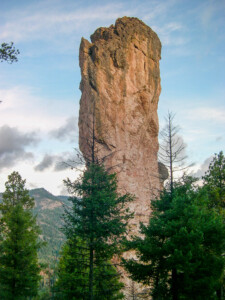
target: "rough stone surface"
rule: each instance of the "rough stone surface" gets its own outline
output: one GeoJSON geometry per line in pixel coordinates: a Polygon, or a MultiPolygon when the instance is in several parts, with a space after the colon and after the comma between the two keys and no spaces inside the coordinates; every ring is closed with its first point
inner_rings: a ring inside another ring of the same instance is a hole
{"type": "Polygon", "coordinates": [[[159,162],[158,163],[158,169],[159,173],[160,185],[161,185],[160,189],[163,189],[164,184],[165,180],[167,180],[169,176],[169,173],[167,168],[163,163],[159,162]]]}
{"type": "Polygon", "coordinates": [[[158,102],[161,89],[160,80],[159,61],[161,57],[161,42],[154,31],[137,18],[124,17],[117,20],[115,24],[107,28],[98,28],[91,37],[91,43],[82,37],[79,57],[82,77],[80,88],[82,92],[80,103],[79,126],[79,141],[80,149],[86,157],[91,152],[88,143],[91,135],[93,123],[97,140],[97,156],[101,158],[106,157],[105,162],[106,167],[113,167],[118,175],[118,188],[121,193],[128,192],[135,195],[137,199],[129,205],[135,216],[131,225],[133,234],[138,232],[138,225],[140,221],[146,223],[148,222],[150,213],[150,201],[158,192],[161,186],[157,159],[158,145],[158,128],[159,130],[157,111],[158,102]]]}

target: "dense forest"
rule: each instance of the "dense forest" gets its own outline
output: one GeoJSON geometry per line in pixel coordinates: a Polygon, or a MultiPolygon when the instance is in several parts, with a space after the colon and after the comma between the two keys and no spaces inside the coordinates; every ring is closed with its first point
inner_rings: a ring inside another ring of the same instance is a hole
{"type": "MultiPolygon", "coordinates": [[[[0,273],[1,299],[56,299],[124,299],[124,291],[119,274],[111,260],[114,256],[120,256],[122,252],[131,250],[136,251],[139,261],[131,259],[121,261],[121,265],[126,268],[133,280],[151,287],[148,292],[152,299],[223,299],[224,240],[225,168],[225,158],[223,152],[215,155],[202,181],[202,185],[197,184],[197,179],[184,174],[179,180],[173,180],[173,187],[171,191],[171,181],[166,185],[159,198],[152,201],[152,213],[148,225],[141,225],[142,238],[136,237],[128,241],[125,237],[127,222],[133,217],[128,208],[133,196],[128,194],[118,196],[117,191],[116,174],[109,174],[101,164],[91,163],[78,180],[72,183],[69,179],[65,182],[71,195],[70,200],[65,197],[55,197],[43,189],[26,190],[25,182],[17,172],[13,172],[6,183],[6,191],[2,194],[1,206],[0,273]],[[26,273],[27,279],[23,280],[26,273]]],[[[141,300],[141,295],[137,292],[134,297],[141,300]]]]}

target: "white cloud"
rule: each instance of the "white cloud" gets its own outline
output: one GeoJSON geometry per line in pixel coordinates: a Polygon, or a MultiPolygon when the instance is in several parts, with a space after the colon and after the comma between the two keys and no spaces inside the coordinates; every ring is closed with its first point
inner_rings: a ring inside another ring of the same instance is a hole
{"type": "Polygon", "coordinates": [[[78,107],[75,107],[75,101],[66,101],[66,99],[59,100],[44,98],[37,96],[35,90],[28,87],[22,86],[18,86],[10,89],[4,89],[0,90],[1,100],[3,101],[0,105],[0,111],[1,115],[0,122],[0,126],[7,125],[19,128],[26,131],[35,130],[35,131],[39,130],[47,134],[51,130],[53,130],[59,126],[58,124],[63,124],[71,111],[78,111],[78,107]]]}
{"type": "Polygon", "coordinates": [[[0,189],[3,190],[3,184],[6,180],[8,175],[15,169],[19,171],[23,177],[28,179],[31,183],[30,188],[35,182],[35,186],[44,187],[48,190],[54,193],[60,193],[61,188],[56,187],[61,185],[63,179],[70,173],[62,162],[64,161],[68,162],[72,160],[73,154],[65,151],[71,148],[71,143],[72,135],[75,134],[74,130],[73,121],[75,122],[75,117],[68,118],[72,111],[78,111],[73,101],[51,99],[39,97],[35,95],[35,90],[24,86],[20,86],[9,89],[0,90],[1,100],[3,101],[0,105],[0,112],[1,116],[0,120],[1,136],[0,159],[0,168],[2,168],[0,175],[0,189]],[[34,168],[43,158],[43,151],[53,157],[51,164],[50,162],[49,168],[45,168],[44,172],[36,172],[34,168]],[[59,134],[58,138],[64,139],[60,144],[60,140],[49,139],[51,131],[59,134]],[[37,134],[40,141],[39,145],[34,144],[37,134]],[[50,154],[57,149],[58,153],[50,154]]]}
{"type": "Polygon", "coordinates": [[[198,107],[200,108],[196,108],[187,112],[187,116],[189,120],[190,119],[201,121],[199,120],[209,121],[217,123],[225,123],[225,108],[223,107],[218,108],[212,107],[198,107]]]}
{"type": "Polygon", "coordinates": [[[153,25],[152,28],[159,36],[162,42],[163,46],[170,45],[176,46],[180,46],[185,44],[189,42],[189,38],[186,36],[185,35],[185,29],[183,25],[179,22],[171,22],[160,26],[158,25],[153,25]]]}
{"type": "Polygon", "coordinates": [[[67,6],[65,2],[59,1],[56,5],[51,2],[41,1],[38,5],[34,4],[26,7],[21,6],[21,8],[8,14],[8,21],[0,27],[0,40],[12,40],[16,42],[21,41],[30,41],[36,39],[43,39],[50,41],[56,38],[58,39],[60,35],[69,35],[74,34],[78,31],[85,31],[90,25],[93,28],[92,22],[108,22],[121,16],[121,14],[128,14],[133,13],[128,9],[123,8],[123,4],[118,3],[102,4],[98,6],[96,4],[88,6],[78,7],[76,3],[71,7],[71,2],[67,6]]]}
{"type": "Polygon", "coordinates": [[[26,185],[27,189],[31,189],[35,187],[41,188],[42,187],[50,192],[55,195],[61,194],[62,190],[63,180],[68,177],[72,180],[75,180],[79,176],[80,172],[75,170],[69,169],[59,172],[54,172],[53,170],[49,169],[44,172],[35,172],[33,168],[33,164],[30,162],[20,162],[17,166],[12,168],[8,168],[7,171],[0,173],[0,192],[5,191],[4,184],[7,180],[7,176],[15,170],[19,172],[23,179],[26,179],[27,184],[26,185]]]}
{"type": "Polygon", "coordinates": [[[173,8],[173,7],[177,2],[177,0],[165,0],[159,1],[155,0],[157,1],[152,1],[150,6],[149,12],[147,8],[148,8],[147,3],[145,6],[142,2],[141,6],[145,8],[144,9],[145,13],[144,12],[143,19],[144,21],[149,20],[154,20],[160,18],[164,18],[167,14],[169,10],[173,8]]]}
{"type": "Polygon", "coordinates": [[[173,21],[164,23],[169,13],[171,16],[173,8],[178,0],[170,0],[160,1],[150,0],[139,4],[131,2],[128,7],[127,2],[122,1],[85,5],[80,2],[76,3],[59,1],[55,2],[47,1],[41,1],[37,4],[32,4],[10,12],[7,17],[7,22],[0,25],[0,39],[8,41],[20,42],[37,40],[41,40],[51,44],[60,46],[54,48],[57,50],[74,47],[74,40],[80,39],[83,34],[87,39],[87,36],[92,33],[93,29],[102,26],[108,26],[116,21],[116,19],[123,16],[137,16],[152,27],[159,35],[164,45],[174,44],[178,46],[188,43],[188,38],[183,35],[173,36],[178,33],[182,33],[184,28],[181,22],[173,21]],[[71,43],[65,43],[65,37],[70,39],[71,43]]]}

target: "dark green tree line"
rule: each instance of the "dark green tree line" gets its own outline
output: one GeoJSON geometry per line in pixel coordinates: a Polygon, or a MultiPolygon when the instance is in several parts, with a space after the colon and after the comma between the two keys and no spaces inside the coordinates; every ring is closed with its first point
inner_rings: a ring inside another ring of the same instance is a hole
{"type": "Polygon", "coordinates": [[[0,270],[0,298],[9,300],[22,299],[26,299],[37,294],[39,280],[40,278],[39,274],[40,270],[38,264],[37,251],[40,246],[38,240],[38,236],[40,232],[39,228],[36,223],[36,219],[31,212],[34,205],[34,199],[29,196],[28,190],[25,189],[25,182],[17,172],[13,172],[8,178],[8,180],[5,185],[6,189],[3,195],[3,200],[1,205],[0,205],[1,217],[0,270]]]}
{"type": "Polygon", "coordinates": [[[205,175],[203,176],[204,188],[206,188],[209,196],[209,205],[211,208],[215,208],[221,212],[223,212],[225,207],[225,159],[224,155],[222,151],[220,151],[219,154],[215,154],[212,161],[209,166],[209,168],[205,175]]]}
{"type": "MultiPolygon", "coordinates": [[[[208,196],[208,205],[209,209],[213,209],[222,216],[224,223],[225,221],[225,213],[224,208],[225,210],[225,159],[224,155],[222,151],[220,151],[219,154],[215,154],[209,166],[208,170],[203,178],[203,184],[204,182],[203,188],[208,196]]],[[[220,283],[220,287],[217,291],[218,299],[224,299],[224,284],[225,272],[222,273],[220,283]]],[[[222,255],[224,256],[225,254],[223,251],[222,255]]]]}
{"type": "Polygon", "coordinates": [[[205,191],[196,189],[192,178],[186,177],[182,182],[174,184],[173,199],[171,200],[170,192],[165,190],[162,194],[159,200],[152,201],[152,215],[147,226],[141,225],[141,232],[144,236],[144,239],[136,237],[128,244],[131,249],[136,249],[139,262],[132,260],[124,261],[125,268],[130,272],[133,279],[152,286],[152,293],[153,299],[215,299],[215,294],[220,284],[221,275],[223,271],[224,260],[221,254],[224,250],[224,244],[225,240],[224,231],[224,225],[222,217],[215,212],[208,209],[205,191]],[[176,279],[172,274],[175,269],[176,279]],[[174,286],[174,279],[176,283],[174,286]]]}

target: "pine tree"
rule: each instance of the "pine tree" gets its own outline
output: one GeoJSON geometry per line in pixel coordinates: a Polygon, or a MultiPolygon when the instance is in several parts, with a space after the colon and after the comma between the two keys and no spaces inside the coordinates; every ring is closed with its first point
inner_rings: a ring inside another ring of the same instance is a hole
{"type": "MultiPolygon", "coordinates": [[[[87,263],[89,255],[88,250],[83,242],[74,239],[72,240],[68,240],[62,249],[61,256],[58,267],[58,279],[55,287],[55,291],[56,299],[74,299],[78,300],[87,299],[89,298],[88,291],[89,269],[87,263]]],[[[96,291],[94,299],[122,299],[123,296],[120,290],[123,286],[123,284],[119,282],[117,272],[110,262],[103,262],[103,263],[96,265],[94,269],[94,285],[93,290],[96,291]]]]}
{"type": "Polygon", "coordinates": [[[136,250],[139,262],[132,260],[124,260],[124,264],[134,280],[147,284],[151,286],[153,299],[190,299],[215,299],[215,293],[219,286],[224,262],[221,253],[223,252],[225,239],[224,234],[224,226],[222,218],[216,212],[209,210],[204,201],[207,196],[203,190],[197,190],[193,185],[193,179],[186,177],[183,182],[174,184],[173,197],[172,202],[170,192],[164,191],[159,200],[152,200],[152,206],[153,212],[148,226],[141,225],[141,232],[145,238],[136,238],[127,244],[129,247],[136,250]],[[175,294],[173,289],[174,285],[173,269],[176,271],[176,281],[177,287],[175,294]]]}
{"type": "MultiPolygon", "coordinates": [[[[164,164],[168,168],[169,174],[168,183],[166,187],[167,191],[169,191],[170,195],[170,201],[173,201],[173,192],[175,183],[177,179],[175,179],[175,172],[179,172],[187,168],[184,164],[187,157],[185,154],[185,150],[186,146],[181,138],[178,133],[179,133],[180,128],[174,123],[174,119],[175,115],[171,112],[169,112],[165,118],[166,123],[164,127],[160,133],[161,140],[160,145],[160,150],[158,154],[160,162],[164,164]]],[[[171,273],[172,273],[172,286],[173,300],[177,300],[177,285],[178,287],[176,269],[173,269],[171,273]]]]}
{"type": "Polygon", "coordinates": [[[222,151],[218,153],[220,154],[215,154],[215,155],[211,163],[210,162],[209,168],[205,175],[206,176],[203,176],[204,187],[206,187],[208,191],[209,197],[210,199],[209,204],[211,208],[216,208],[221,211],[225,208],[225,158],[223,153],[222,151]]]}
{"type": "Polygon", "coordinates": [[[8,180],[5,185],[6,189],[3,195],[3,201],[0,207],[1,215],[1,235],[0,270],[0,295],[1,299],[13,300],[18,299],[25,299],[29,296],[34,296],[37,294],[38,284],[40,278],[39,274],[40,270],[38,264],[37,255],[37,251],[41,244],[38,242],[39,228],[36,223],[36,219],[32,214],[32,209],[34,205],[34,199],[29,196],[28,190],[25,189],[25,182],[17,172],[13,172],[8,178],[8,180]]]}
{"type": "MultiPolygon", "coordinates": [[[[208,208],[213,209],[219,213],[223,218],[224,220],[225,214],[225,210],[224,212],[225,204],[225,159],[224,155],[222,151],[220,151],[219,154],[215,154],[215,155],[212,161],[209,166],[208,170],[203,177],[203,182],[204,184],[203,188],[206,192],[208,195],[208,208]]],[[[217,291],[217,294],[219,299],[223,299],[224,289],[225,273],[223,273],[221,277],[221,282],[220,287],[217,291]]],[[[224,257],[224,252],[223,255],[224,257]]]]}
{"type": "MultiPolygon", "coordinates": [[[[133,199],[131,195],[126,194],[121,196],[117,192],[117,183],[115,174],[109,174],[101,164],[91,163],[78,181],[72,182],[68,179],[65,183],[69,190],[74,195],[71,199],[73,206],[72,211],[67,210],[65,216],[65,224],[64,231],[69,243],[73,243],[73,247],[69,250],[73,252],[74,266],[73,285],[80,289],[84,299],[121,299],[121,293],[119,292],[121,285],[118,281],[118,276],[115,270],[109,262],[113,256],[120,251],[120,244],[127,231],[127,223],[131,215],[127,207],[127,203],[133,199]],[[82,267],[82,271],[78,270],[82,267]]],[[[61,280],[59,272],[59,281],[61,280]]]]}

